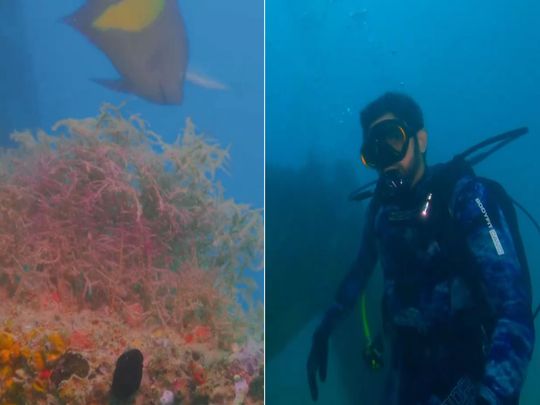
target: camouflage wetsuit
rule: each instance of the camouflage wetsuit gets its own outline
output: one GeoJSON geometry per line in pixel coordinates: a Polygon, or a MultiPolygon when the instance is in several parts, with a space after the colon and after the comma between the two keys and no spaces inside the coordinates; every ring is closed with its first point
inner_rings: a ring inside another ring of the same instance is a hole
{"type": "MultiPolygon", "coordinates": [[[[433,188],[435,168],[429,168],[407,200],[396,203],[371,200],[362,243],[357,259],[338,290],[336,304],[326,315],[344,313],[353,307],[379,260],[384,273],[383,314],[392,343],[392,366],[398,378],[393,394],[393,403],[401,405],[472,404],[517,404],[533,349],[535,335],[532,316],[530,280],[519,234],[511,231],[516,212],[508,213],[498,192],[485,181],[470,175],[460,175],[452,185],[446,202],[438,205],[435,191],[426,209],[427,197],[433,188]],[[473,381],[474,390],[468,392],[465,399],[450,393],[464,381],[473,381]],[[476,402],[477,395],[483,399],[476,402]]],[[[387,397],[385,404],[391,405],[387,397]]]]}

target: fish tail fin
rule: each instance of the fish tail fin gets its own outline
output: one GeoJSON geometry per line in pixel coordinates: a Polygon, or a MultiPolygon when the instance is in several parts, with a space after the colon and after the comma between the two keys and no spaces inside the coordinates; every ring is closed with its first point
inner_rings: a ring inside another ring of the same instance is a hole
{"type": "Polygon", "coordinates": [[[213,90],[229,90],[229,86],[217,80],[196,72],[188,71],[185,76],[185,80],[189,82],[198,86],[213,90]]]}

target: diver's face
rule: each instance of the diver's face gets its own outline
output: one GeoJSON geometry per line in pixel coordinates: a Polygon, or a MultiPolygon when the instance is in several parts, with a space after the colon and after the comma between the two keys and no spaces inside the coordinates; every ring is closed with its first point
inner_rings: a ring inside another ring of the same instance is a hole
{"type": "MultiPolygon", "coordinates": [[[[410,177],[413,185],[421,178],[424,172],[425,168],[424,160],[422,155],[425,151],[427,144],[427,133],[423,129],[417,132],[416,136],[410,138],[408,144],[407,151],[404,157],[399,161],[379,171],[379,175],[396,169],[403,177],[410,177]]],[[[371,124],[370,129],[377,124],[383,121],[397,118],[393,113],[387,113],[379,118],[371,124]]]]}

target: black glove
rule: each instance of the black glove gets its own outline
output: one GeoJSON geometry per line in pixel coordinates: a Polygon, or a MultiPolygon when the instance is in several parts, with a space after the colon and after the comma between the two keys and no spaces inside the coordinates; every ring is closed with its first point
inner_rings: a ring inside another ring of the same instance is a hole
{"type": "Polygon", "coordinates": [[[322,383],[326,380],[328,357],[328,348],[329,338],[334,325],[343,312],[338,305],[332,307],[327,311],[323,320],[315,332],[312,339],[312,344],[307,363],[307,373],[310,390],[313,401],[318,401],[317,372],[322,383]]]}
{"type": "Polygon", "coordinates": [[[325,381],[327,373],[328,347],[329,335],[328,331],[324,330],[321,326],[315,331],[313,336],[312,345],[307,364],[308,381],[313,401],[317,401],[318,397],[317,376],[318,371],[321,382],[325,381]]]}

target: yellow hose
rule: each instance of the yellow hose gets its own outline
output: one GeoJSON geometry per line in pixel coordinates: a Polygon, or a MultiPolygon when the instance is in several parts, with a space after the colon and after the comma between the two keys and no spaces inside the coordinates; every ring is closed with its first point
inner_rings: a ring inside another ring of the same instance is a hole
{"type": "Polygon", "coordinates": [[[366,338],[368,345],[372,344],[371,343],[371,336],[367,317],[366,304],[366,299],[365,292],[362,296],[361,301],[361,309],[363,326],[364,334],[366,338]]]}

